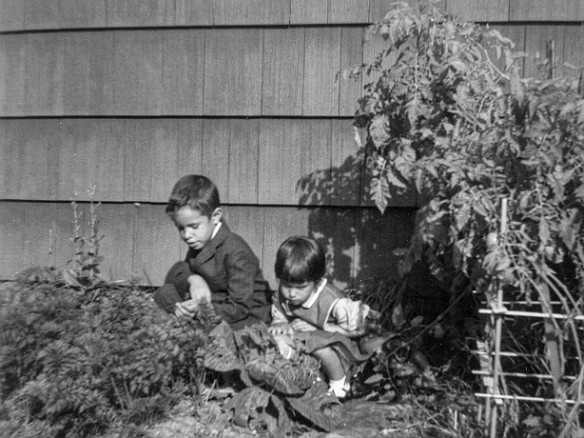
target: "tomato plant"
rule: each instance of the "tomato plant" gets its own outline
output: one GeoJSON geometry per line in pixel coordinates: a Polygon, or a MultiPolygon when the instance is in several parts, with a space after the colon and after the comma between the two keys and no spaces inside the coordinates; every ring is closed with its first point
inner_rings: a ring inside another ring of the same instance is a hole
{"type": "MultiPolygon", "coordinates": [[[[365,86],[353,124],[366,132],[367,167],[371,175],[370,195],[380,210],[385,210],[393,194],[414,187],[422,200],[413,239],[402,267],[405,273],[419,260],[426,260],[436,278],[453,294],[471,290],[489,300],[500,286],[504,288],[507,299],[539,303],[543,312],[552,310],[552,301],[559,302],[565,315],[581,315],[584,296],[584,239],[582,215],[584,204],[584,101],[578,81],[567,78],[522,78],[518,59],[526,55],[514,52],[514,43],[494,30],[445,15],[429,5],[411,6],[403,4],[392,9],[382,21],[370,27],[369,34],[386,40],[385,47],[372,62],[355,68],[352,74],[364,74],[372,80],[365,86]],[[501,201],[508,200],[508,213],[501,231],[501,201]]],[[[562,386],[561,376],[579,369],[582,363],[580,323],[569,317],[565,323],[548,321],[546,328],[548,367],[554,378],[554,393],[567,390],[567,385],[562,386]],[[566,355],[576,355],[578,364],[569,367],[566,355]]]]}

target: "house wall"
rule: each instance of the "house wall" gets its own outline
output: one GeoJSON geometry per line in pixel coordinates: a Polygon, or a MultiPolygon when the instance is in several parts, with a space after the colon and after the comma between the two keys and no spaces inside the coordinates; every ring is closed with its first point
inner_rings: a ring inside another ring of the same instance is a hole
{"type": "MultiPolygon", "coordinates": [[[[331,273],[340,286],[368,284],[369,279],[397,273],[397,260],[391,250],[408,245],[418,200],[412,192],[394,198],[385,214],[381,216],[367,199],[367,179],[351,122],[364,82],[336,79],[338,71],[372,59],[381,42],[364,40],[366,25],[383,17],[392,0],[0,0],[0,278],[6,279],[32,264],[63,266],[74,255],[71,199],[78,199],[87,219],[89,198],[98,201],[104,276],[114,280],[139,276],[143,284],[160,285],[169,266],[186,251],[163,208],[173,183],[186,173],[204,173],[218,184],[230,227],[245,238],[259,256],[267,278],[275,285],[272,267],[277,246],[290,234],[311,234],[328,249],[331,273]]],[[[576,74],[562,63],[584,64],[584,6],[580,0],[445,0],[437,5],[467,20],[488,23],[516,42],[516,50],[542,54],[551,40],[558,60],[557,73],[576,74]]],[[[535,66],[526,62],[525,75],[535,74],[535,66]]]]}

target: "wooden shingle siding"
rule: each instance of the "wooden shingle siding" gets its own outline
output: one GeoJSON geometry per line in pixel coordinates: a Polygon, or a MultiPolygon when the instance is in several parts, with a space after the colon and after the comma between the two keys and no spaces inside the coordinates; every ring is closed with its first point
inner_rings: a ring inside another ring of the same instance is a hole
{"type": "Polygon", "coordinates": [[[213,26],[213,1],[209,0],[175,0],[175,26],[213,26]]]}
{"type": "Polygon", "coordinates": [[[509,5],[517,2],[517,0],[491,0],[487,1],[483,0],[446,0],[446,10],[449,14],[453,14],[464,20],[480,22],[504,22],[508,20],[509,14],[509,5]]]}
{"type": "Polygon", "coordinates": [[[368,23],[369,7],[370,0],[329,0],[327,20],[329,24],[354,23],[368,23]]]}
{"type": "Polygon", "coordinates": [[[60,81],[63,85],[63,112],[68,115],[81,115],[90,116],[114,113],[113,106],[115,93],[114,68],[115,63],[114,38],[114,32],[79,32],[72,38],[65,38],[64,43],[64,58],[63,75],[60,81]]]}
{"type": "Polygon", "coordinates": [[[295,183],[301,174],[301,164],[299,158],[302,154],[302,146],[293,140],[299,138],[299,133],[303,126],[301,120],[280,120],[261,119],[260,125],[259,185],[258,200],[260,204],[296,204],[298,199],[295,183]]]}
{"type": "Polygon", "coordinates": [[[0,30],[3,31],[22,30],[24,26],[24,0],[0,0],[0,30]]]}
{"type": "Polygon", "coordinates": [[[124,152],[124,201],[135,202],[164,202],[168,197],[169,188],[175,183],[178,170],[178,131],[176,121],[172,119],[146,120],[129,120],[123,121],[123,134],[120,138],[119,146],[124,152]]]}
{"type": "Polygon", "coordinates": [[[57,204],[45,202],[40,202],[27,205],[24,217],[23,227],[24,231],[23,240],[23,259],[27,261],[29,266],[50,266],[55,264],[55,253],[53,248],[55,236],[59,234],[56,230],[57,226],[56,218],[57,216],[57,204]]]}
{"type": "Polygon", "coordinates": [[[144,283],[150,285],[156,285],[161,283],[167,271],[174,262],[184,258],[186,251],[186,245],[182,245],[175,227],[171,220],[164,212],[165,205],[158,205],[142,204],[134,207],[135,215],[135,235],[133,239],[124,238],[125,244],[133,246],[132,267],[126,274],[130,272],[144,279],[144,283]]]}
{"type": "Polygon", "coordinates": [[[0,38],[0,114],[10,114],[16,116],[21,116],[25,114],[26,52],[26,36],[16,35],[2,35],[0,38]]]}
{"type": "Polygon", "coordinates": [[[208,31],[207,47],[205,58],[204,103],[204,113],[210,115],[259,115],[261,111],[261,82],[263,33],[261,29],[233,29],[228,32],[214,29],[208,31]]]}
{"type": "Polygon", "coordinates": [[[338,83],[340,89],[338,114],[341,116],[353,115],[358,107],[358,98],[362,95],[363,85],[362,77],[350,78],[346,70],[362,64],[363,60],[364,29],[360,27],[349,27],[341,29],[341,46],[339,74],[335,79],[338,83]]]}
{"type": "Polygon", "coordinates": [[[288,29],[264,29],[264,45],[262,81],[262,104],[261,109],[262,115],[302,115],[304,73],[304,64],[305,54],[304,39],[304,28],[290,28],[288,29]]]}
{"type": "Polygon", "coordinates": [[[51,131],[57,131],[59,138],[58,189],[59,199],[64,200],[70,199],[72,200],[81,195],[82,198],[87,198],[90,193],[86,193],[94,189],[91,185],[95,185],[95,199],[111,199],[112,195],[107,196],[101,184],[109,182],[99,175],[99,162],[103,152],[102,140],[100,140],[103,129],[100,120],[94,120],[90,119],[81,121],[74,119],[59,121],[59,127],[52,126],[51,131]],[[84,129],[78,129],[82,123],[84,129]],[[99,182],[100,188],[96,188],[99,182]]]}
{"type": "Polygon", "coordinates": [[[102,28],[107,26],[106,4],[106,0],[61,0],[61,27],[74,29],[83,28],[102,28]]]}
{"type": "MultiPolygon", "coordinates": [[[[569,25],[565,26],[563,53],[563,58],[564,62],[570,64],[575,67],[579,67],[584,66],[584,52],[583,48],[584,38],[584,26],[580,24],[581,25],[569,25]]],[[[566,66],[563,70],[565,75],[579,77],[580,71],[566,66]]]]}
{"type": "Polygon", "coordinates": [[[231,123],[231,119],[212,119],[204,121],[202,160],[201,164],[202,174],[207,175],[213,180],[219,191],[222,202],[227,202],[229,194],[229,148],[231,123]]]}
{"type": "MultiPolygon", "coordinates": [[[[104,237],[100,242],[100,252],[104,257],[104,262],[99,266],[104,278],[116,280],[129,280],[132,275],[141,275],[143,284],[145,276],[143,269],[135,268],[134,261],[138,235],[137,231],[137,211],[139,207],[133,204],[101,204],[97,212],[100,222],[99,229],[100,235],[104,237]]],[[[154,276],[159,285],[163,280],[162,268],[154,267],[154,271],[147,277],[154,276]]],[[[151,263],[157,260],[156,248],[151,248],[151,263]]],[[[86,205],[84,218],[87,222],[89,213],[86,205]]],[[[157,229],[150,229],[149,233],[158,233],[157,229]]],[[[62,204],[62,208],[67,208],[67,204],[62,204]]],[[[148,266],[152,266],[149,262],[148,266]]]]}
{"type": "MultiPolygon", "coordinates": [[[[177,154],[178,160],[178,173],[177,178],[189,174],[199,174],[203,173],[203,167],[202,163],[203,157],[203,143],[204,145],[203,131],[204,121],[200,119],[178,119],[178,150],[177,154]]],[[[168,194],[170,194],[171,187],[168,187],[168,194]]]]}
{"type": "Polygon", "coordinates": [[[161,110],[163,115],[198,115],[203,114],[203,96],[205,72],[205,47],[207,31],[200,29],[189,29],[187,30],[170,30],[164,33],[164,41],[162,75],[163,92],[161,97],[162,105],[161,110]]]}
{"type": "Polygon", "coordinates": [[[115,31],[115,40],[114,100],[113,113],[117,115],[160,115],[162,111],[163,94],[162,71],[162,66],[164,43],[164,32],[139,31],[115,31]]]}
{"type": "Polygon", "coordinates": [[[61,27],[61,1],[31,0],[21,0],[24,4],[24,29],[57,29],[61,27]]]}
{"type": "Polygon", "coordinates": [[[581,0],[514,0],[509,2],[510,6],[509,17],[509,21],[543,21],[548,22],[552,21],[565,22],[584,21],[584,6],[581,0]]]}
{"type": "Polygon", "coordinates": [[[360,205],[363,197],[363,183],[364,161],[357,154],[359,147],[355,139],[355,133],[350,120],[334,120],[332,123],[332,152],[330,172],[330,204],[338,206],[355,206],[360,205]]]}
{"type": "Polygon", "coordinates": [[[338,114],[339,94],[339,82],[334,80],[340,69],[340,57],[341,29],[337,27],[333,28],[318,28],[306,28],[305,33],[305,56],[303,102],[303,116],[332,116],[338,114]]]}
{"type": "Polygon", "coordinates": [[[528,26],[526,28],[525,46],[524,50],[528,55],[524,64],[524,76],[541,77],[542,73],[538,70],[534,57],[539,54],[543,58],[547,57],[548,47],[552,46],[553,48],[550,53],[553,57],[553,75],[556,76],[563,74],[563,64],[564,40],[565,26],[553,24],[538,24],[540,25],[528,26]]]}
{"type": "Polygon", "coordinates": [[[258,204],[258,174],[259,152],[259,119],[246,120],[238,119],[231,120],[228,154],[227,160],[222,163],[218,163],[218,166],[224,166],[228,164],[228,195],[225,201],[231,203],[258,204]]]}
{"type": "Polygon", "coordinates": [[[328,8],[328,0],[291,0],[291,17],[290,24],[298,25],[303,24],[321,24],[327,22],[328,8]]]}
{"type": "Polygon", "coordinates": [[[4,248],[0,252],[0,279],[12,278],[15,273],[27,268],[31,266],[24,258],[24,236],[25,228],[23,227],[26,207],[24,203],[9,201],[3,201],[0,206],[0,248],[4,248]]]}
{"type": "Polygon", "coordinates": [[[236,0],[214,0],[214,26],[252,25],[287,25],[290,21],[290,0],[250,0],[246,1],[236,0]]]}
{"type": "MultiPolygon", "coordinates": [[[[46,199],[70,201],[75,193],[78,199],[89,200],[87,190],[96,185],[95,199],[108,201],[143,202],[165,202],[176,179],[188,173],[201,173],[212,176],[219,188],[224,202],[237,204],[316,205],[361,205],[367,197],[368,185],[362,180],[360,163],[355,175],[349,173],[349,165],[357,163],[358,147],[350,119],[172,119],[98,119],[85,118],[81,119],[0,119],[0,143],[5,159],[0,162],[0,167],[6,180],[2,190],[4,198],[25,200],[46,199]],[[310,182],[304,192],[299,185],[300,180],[310,182]],[[357,185],[348,185],[355,176],[357,185]],[[43,159],[33,163],[40,155],[43,159]]],[[[415,206],[415,198],[406,196],[395,198],[395,206],[415,206]]]]}
{"type": "MultiPolygon", "coordinates": [[[[25,111],[27,115],[63,115],[63,84],[62,80],[64,72],[65,36],[59,33],[41,33],[24,35],[26,39],[26,65],[25,94],[25,111]]],[[[10,81],[15,80],[19,82],[19,78],[10,78],[10,81]]],[[[10,83],[5,85],[10,88],[10,83]]]]}
{"type": "MultiPolygon", "coordinates": [[[[214,27],[249,26],[287,26],[355,24],[367,24],[380,21],[395,4],[395,0],[0,0],[0,31],[11,31],[57,29],[126,28],[194,27],[201,26],[214,27]]],[[[464,19],[485,22],[579,22],[584,20],[584,4],[579,0],[443,0],[434,5],[438,8],[459,16],[464,19]]],[[[407,0],[413,4],[416,0],[407,0]]]]}
{"type": "MultiPolygon", "coordinates": [[[[108,27],[151,27],[170,26],[174,24],[175,18],[175,2],[168,0],[106,0],[107,10],[107,23],[108,27]]],[[[47,1],[45,0],[36,0],[39,1],[47,1]]]]}
{"type": "MultiPolygon", "coordinates": [[[[337,75],[363,61],[368,62],[386,45],[380,36],[363,43],[364,28],[335,26],[280,29],[239,28],[235,29],[182,29],[97,31],[54,33],[0,34],[0,73],[0,96],[7,96],[0,103],[1,116],[203,116],[311,116],[344,117],[353,115],[364,84],[375,79],[375,74],[360,81],[342,78],[337,75]]],[[[493,25],[517,43],[516,50],[540,51],[545,49],[545,42],[553,39],[557,58],[571,62],[578,62],[584,37],[578,24],[515,24],[493,25]],[[525,31],[530,45],[525,46],[525,31]]],[[[530,66],[526,72],[531,75],[534,69],[530,66]]]]}

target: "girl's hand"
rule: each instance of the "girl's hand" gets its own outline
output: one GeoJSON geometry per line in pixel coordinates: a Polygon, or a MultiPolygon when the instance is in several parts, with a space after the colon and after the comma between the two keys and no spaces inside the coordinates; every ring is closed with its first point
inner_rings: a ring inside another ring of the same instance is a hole
{"type": "Polygon", "coordinates": [[[317,330],[317,327],[303,320],[299,319],[294,319],[291,323],[292,328],[296,331],[301,332],[307,332],[317,330]]]}
{"type": "Polygon", "coordinates": [[[290,336],[293,334],[294,330],[290,324],[286,323],[280,323],[272,325],[268,328],[268,332],[273,336],[282,335],[290,336]]]}
{"type": "Polygon", "coordinates": [[[180,318],[193,318],[195,315],[198,307],[197,300],[190,299],[180,303],[177,303],[175,307],[175,315],[180,318]]]}

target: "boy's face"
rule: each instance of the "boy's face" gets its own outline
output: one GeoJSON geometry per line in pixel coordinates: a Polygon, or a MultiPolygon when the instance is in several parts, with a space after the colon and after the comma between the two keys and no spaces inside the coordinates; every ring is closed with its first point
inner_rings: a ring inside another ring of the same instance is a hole
{"type": "Polygon", "coordinates": [[[286,301],[294,306],[298,306],[303,304],[309,299],[312,294],[316,289],[316,282],[307,282],[299,284],[294,282],[294,284],[280,281],[279,288],[281,294],[286,301]]]}
{"type": "Polygon", "coordinates": [[[198,250],[202,249],[211,239],[214,229],[221,219],[222,213],[220,207],[215,210],[210,218],[188,206],[183,206],[176,212],[174,221],[182,240],[191,248],[198,250]]]}

